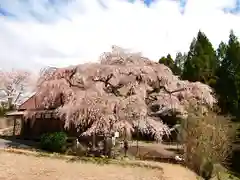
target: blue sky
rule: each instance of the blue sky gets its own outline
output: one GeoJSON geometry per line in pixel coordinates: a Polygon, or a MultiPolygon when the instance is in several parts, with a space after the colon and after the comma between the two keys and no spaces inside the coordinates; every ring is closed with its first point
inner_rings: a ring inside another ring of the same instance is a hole
{"type": "Polygon", "coordinates": [[[16,68],[37,69],[45,65],[56,66],[64,66],[88,62],[96,62],[100,54],[105,51],[109,51],[112,45],[116,45],[142,52],[146,56],[153,60],[157,60],[163,55],[169,53],[173,56],[179,51],[184,52],[188,51],[189,45],[193,38],[200,29],[204,31],[212,42],[215,47],[222,41],[227,41],[230,29],[233,29],[237,36],[240,36],[240,0],[136,0],[0,0],[0,67],[5,69],[16,68]]]}

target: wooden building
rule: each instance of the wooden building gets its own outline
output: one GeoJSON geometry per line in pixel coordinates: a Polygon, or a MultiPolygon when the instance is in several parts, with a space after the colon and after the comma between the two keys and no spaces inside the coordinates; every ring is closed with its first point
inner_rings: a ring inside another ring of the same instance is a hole
{"type": "Polygon", "coordinates": [[[17,111],[7,113],[6,116],[9,117],[14,118],[14,130],[13,135],[15,135],[16,123],[17,119],[20,119],[21,123],[20,122],[21,130],[20,135],[21,137],[30,139],[39,138],[43,133],[54,132],[64,131],[70,136],[77,136],[77,132],[75,127],[73,126],[72,126],[67,130],[64,128],[65,122],[61,120],[57,117],[56,112],[55,110],[44,110],[39,108],[41,102],[38,100],[37,95],[33,95],[27,100],[22,104],[19,107],[17,111]]]}

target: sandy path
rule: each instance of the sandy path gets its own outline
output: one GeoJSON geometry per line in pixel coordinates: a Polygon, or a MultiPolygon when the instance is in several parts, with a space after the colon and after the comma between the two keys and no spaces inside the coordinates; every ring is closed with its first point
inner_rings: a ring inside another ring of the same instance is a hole
{"type": "Polygon", "coordinates": [[[192,180],[196,179],[195,175],[191,172],[184,168],[176,165],[166,164],[163,163],[162,166],[164,171],[164,175],[166,178],[162,179],[162,171],[155,169],[151,169],[136,167],[126,167],[115,165],[99,165],[88,163],[83,163],[77,162],[71,163],[63,160],[44,157],[39,157],[22,155],[4,152],[0,152],[0,180],[25,180],[27,179],[42,180],[104,180],[108,179],[109,180],[192,180]]]}
{"type": "Polygon", "coordinates": [[[63,160],[47,158],[45,157],[39,157],[20,155],[9,153],[0,153],[0,180],[24,180],[28,179],[41,180],[107,180],[105,179],[112,180],[161,180],[161,171],[134,167],[125,167],[114,165],[102,165],[102,166],[94,164],[77,162],[73,163],[69,163],[63,160]]]}

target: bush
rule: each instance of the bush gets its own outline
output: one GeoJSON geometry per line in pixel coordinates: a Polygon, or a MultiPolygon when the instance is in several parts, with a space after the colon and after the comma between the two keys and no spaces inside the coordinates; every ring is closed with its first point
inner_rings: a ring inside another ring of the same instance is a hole
{"type": "Polygon", "coordinates": [[[214,169],[214,165],[220,163],[225,163],[227,159],[231,153],[231,148],[232,140],[234,133],[234,129],[231,125],[231,122],[229,118],[223,116],[217,115],[210,111],[207,115],[201,115],[201,113],[189,113],[188,119],[182,121],[182,140],[184,144],[184,154],[185,162],[188,167],[192,169],[200,175],[205,179],[209,179],[212,175],[214,169]]]}
{"type": "Polygon", "coordinates": [[[47,133],[42,135],[41,138],[40,145],[42,149],[53,152],[61,152],[65,151],[67,139],[67,137],[66,133],[62,132],[56,132],[54,133],[47,133]]]}

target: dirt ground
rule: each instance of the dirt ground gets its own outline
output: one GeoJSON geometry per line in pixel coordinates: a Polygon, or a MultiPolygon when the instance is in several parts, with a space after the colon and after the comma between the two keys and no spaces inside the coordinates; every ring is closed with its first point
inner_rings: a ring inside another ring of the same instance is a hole
{"type": "MultiPolygon", "coordinates": [[[[173,145],[166,145],[159,143],[160,144],[154,143],[147,143],[140,141],[139,144],[139,151],[138,153],[146,158],[150,157],[157,158],[157,157],[161,159],[164,158],[173,158],[177,153],[178,148],[179,150],[181,149],[177,147],[179,146],[173,145]]],[[[135,142],[131,144],[129,148],[129,154],[134,155],[136,155],[137,151],[137,147],[136,142],[135,142]]]]}
{"type": "Polygon", "coordinates": [[[184,168],[177,165],[166,164],[162,163],[163,172],[157,169],[142,168],[138,167],[125,167],[117,165],[98,165],[89,163],[73,162],[67,162],[64,160],[42,157],[29,156],[10,153],[4,152],[0,152],[0,180],[24,180],[28,179],[43,180],[104,180],[108,179],[111,180],[179,180],[192,180],[196,179],[195,174],[188,170],[184,168]]]}

